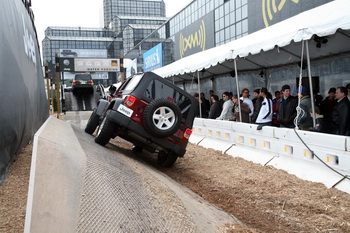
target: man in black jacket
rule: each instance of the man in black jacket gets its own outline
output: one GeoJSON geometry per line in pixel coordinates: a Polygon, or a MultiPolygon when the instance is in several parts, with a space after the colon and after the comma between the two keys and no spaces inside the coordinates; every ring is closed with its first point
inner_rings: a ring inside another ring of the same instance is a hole
{"type": "Polygon", "coordinates": [[[211,95],[211,100],[212,104],[210,108],[209,114],[209,118],[211,119],[215,119],[220,116],[221,112],[222,112],[222,108],[220,102],[219,104],[219,99],[217,95],[211,95]]]}
{"type": "Polygon", "coordinates": [[[297,113],[296,109],[298,104],[298,99],[295,97],[290,95],[290,87],[289,85],[285,85],[283,86],[282,87],[282,96],[283,97],[278,100],[277,110],[278,120],[280,123],[280,127],[290,128],[294,128],[295,127],[294,122],[295,116],[296,118],[297,113]]]}
{"type": "Polygon", "coordinates": [[[347,99],[347,95],[348,93],[347,88],[342,86],[336,89],[335,98],[337,101],[333,109],[332,114],[332,133],[339,135],[341,135],[350,136],[350,103],[348,97],[347,99]]]}

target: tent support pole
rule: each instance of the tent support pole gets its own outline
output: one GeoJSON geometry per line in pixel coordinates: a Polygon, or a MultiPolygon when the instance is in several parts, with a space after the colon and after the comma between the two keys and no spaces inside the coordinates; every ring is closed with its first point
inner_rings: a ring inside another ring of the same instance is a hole
{"type": "Polygon", "coordinates": [[[236,58],[235,57],[234,62],[235,75],[236,81],[237,95],[238,99],[239,113],[240,122],[242,122],[241,107],[239,92],[240,87],[239,89],[238,77],[237,66],[236,62],[236,58]]]}
{"type": "Polygon", "coordinates": [[[198,85],[198,90],[199,94],[198,92],[199,96],[199,114],[200,118],[202,118],[202,114],[201,109],[202,111],[201,106],[201,94],[200,96],[201,91],[200,84],[200,80],[199,71],[197,70],[198,85]]]}
{"type": "MultiPolygon", "coordinates": [[[[309,80],[310,94],[311,102],[312,112],[313,126],[315,129],[316,124],[315,113],[315,105],[313,93],[313,87],[312,78],[310,62],[310,56],[309,51],[308,40],[306,42],[306,46],[307,62],[308,72],[309,80]]],[[[308,111],[307,113],[304,114],[308,114],[308,111]]]]}

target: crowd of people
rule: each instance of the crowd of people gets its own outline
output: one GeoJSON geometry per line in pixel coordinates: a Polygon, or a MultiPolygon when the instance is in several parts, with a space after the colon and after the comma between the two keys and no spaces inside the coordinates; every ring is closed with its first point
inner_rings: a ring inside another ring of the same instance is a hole
{"type": "Polygon", "coordinates": [[[197,111],[197,117],[221,120],[235,121],[249,123],[257,124],[257,130],[261,130],[265,126],[272,126],[288,128],[293,128],[297,127],[302,130],[306,130],[339,135],[350,136],[350,83],[345,86],[335,87],[330,88],[328,92],[328,96],[324,98],[320,95],[314,94],[314,112],[312,106],[312,101],[309,90],[302,85],[293,92],[298,96],[294,96],[289,85],[283,85],[280,92],[276,90],[274,99],[266,87],[253,90],[253,99],[250,99],[250,91],[246,88],[242,89],[240,96],[227,92],[222,93],[221,100],[212,90],[208,91],[211,99],[207,100],[204,93],[195,93],[194,97],[199,101],[201,112],[197,111]]]}

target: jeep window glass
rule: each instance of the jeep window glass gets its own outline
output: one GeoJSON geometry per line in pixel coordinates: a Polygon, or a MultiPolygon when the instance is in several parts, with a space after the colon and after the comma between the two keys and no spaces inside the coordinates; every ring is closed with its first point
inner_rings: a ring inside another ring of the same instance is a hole
{"type": "Polygon", "coordinates": [[[92,79],[91,76],[92,75],[86,74],[87,75],[82,75],[78,74],[80,75],[75,75],[75,80],[86,80],[87,81],[92,79]]]}
{"type": "Polygon", "coordinates": [[[167,99],[175,103],[180,109],[184,118],[186,118],[190,108],[191,104],[191,103],[190,99],[185,96],[172,87],[164,83],[157,80],[152,80],[146,89],[143,94],[146,99],[167,99]]]}
{"type": "Polygon", "coordinates": [[[133,91],[137,85],[140,81],[143,75],[136,75],[132,77],[130,81],[126,84],[124,91],[127,92],[133,91]]]}

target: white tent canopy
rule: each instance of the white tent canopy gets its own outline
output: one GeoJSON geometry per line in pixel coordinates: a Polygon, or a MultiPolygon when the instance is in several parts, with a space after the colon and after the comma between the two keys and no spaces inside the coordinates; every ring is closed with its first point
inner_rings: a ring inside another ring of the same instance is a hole
{"type": "Polygon", "coordinates": [[[276,24],[226,44],[186,57],[159,69],[153,71],[162,77],[167,78],[173,77],[174,81],[180,81],[193,79],[191,74],[201,71],[201,78],[206,78],[223,74],[227,74],[234,71],[233,60],[239,57],[243,59],[237,59],[237,65],[238,71],[248,71],[296,63],[300,63],[301,46],[299,42],[306,40],[310,40],[310,58],[312,59],[330,56],[350,51],[350,4],[349,0],[336,0],[302,13],[276,24]],[[321,48],[316,47],[319,37],[326,37],[327,40],[320,44],[321,48]]]}

